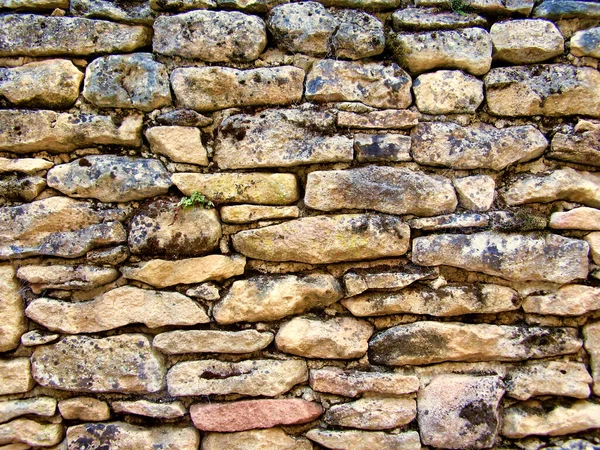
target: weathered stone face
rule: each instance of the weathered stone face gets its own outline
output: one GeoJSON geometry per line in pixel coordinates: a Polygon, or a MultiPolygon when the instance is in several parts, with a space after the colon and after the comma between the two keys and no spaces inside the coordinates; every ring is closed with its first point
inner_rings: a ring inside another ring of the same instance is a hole
{"type": "Polygon", "coordinates": [[[65,400],[61,400],[58,405],[61,416],[65,419],[70,420],[93,421],[102,421],[110,419],[111,414],[109,406],[106,402],[90,397],[75,397],[65,400]]]}
{"type": "Polygon", "coordinates": [[[95,288],[109,283],[113,281],[118,277],[119,273],[116,269],[112,268],[79,265],[75,266],[59,265],[44,266],[36,265],[28,265],[19,267],[17,274],[18,278],[25,281],[34,293],[39,294],[42,290],[51,289],[76,290],[81,289],[85,290],[95,288]]]}
{"type": "Polygon", "coordinates": [[[24,302],[19,292],[20,286],[15,276],[15,270],[11,265],[3,264],[0,267],[0,317],[2,317],[0,324],[0,352],[5,352],[17,348],[20,342],[21,335],[27,331],[27,326],[24,315],[24,302]]]}
{"type": "Polygon", "coordinates": [[[347,214],[331,216],[321,216],[298,219],[277,225],[239,232],[232,237],[233,244],[237,251],[251,258],[275,261],[296,261],[314,264],[398,256],[403,255],[408,249],[409,227],[393,216],[347,214]]]}
{"type": "Polygon", "coordinates": [[[530,64],[544,61],[562,54],[564,50],[564,40],[558,28],[551,22],[543,20],[526,20],[516,20],[500,23],[495,23],[491,28],[490,32],[494,48],[494,59],[508,62],[514,64],[530,64]]]}
{"type": "Polygon", "coordinates": [[[340,9],[331,11],[338,23],[336,30],[331,42],[336,58],[344,58],[355,60],[381,54],[385,46],[384,28],[383,24],[379,19],[372,15],[362,11],[347,9],[340,9]]]}
{"type": "Polygon", "coordinates": [[[38,177],[29,177],[19,178],[15,176],[8,176],[0,180],[0,197],[10,201],[25,202],[29,202],[33,200],[42,192],[46,189],[46,182],[44,178],[38,177]]]}
{"type": "Polygon", "coordinates": [[[2,7],[9,9],[23,9],[27,10],[31,9],[36,10],[43,10],[59,8],[68,8],[69,4],[69,0],[2,0],[2,7]]]}
{"type": "Polygon", "coordinates": [[[594,208],[584,207],[580,207],[569,211],[552,213],[549,224],[550,228],[557,229],[569,229],[592,230],[600,230],[600,210],[594,208]]]}
{"type": "Polygon", "coordinates": [[[184,416],[187,412],[187,410],[181,402],[161,403],[157,403],[145,400],[138,400],[134,401],[120,401],[112,402],[112,406],[115,412],[115,413],[130,414],[160,419],[175,419],[184,416]]]}
{"type": "Polygon", "coordinates": [[[417,214],[427,216],[452,212],[456,208],[457,200],[451,181],[441,176],[433,176],[405,169],[380,166],[371,166],[360,169],[319,171],[312,172],[307,176],[306,189],[304,201],[309,208],[327,211],[343,209],[368,209],[397,215],[408,214],[417,214]]]}
{"type": "Polygon", "coordinates": [[[273,341],[274,335],[268,332],[259,332],[255,330],[229,331],[205,330],[179,330],[158,334],[153,341],[153,346],[162,352],[168,354],[203,353],[217,353],[240,354],[251,353],[265,348],[273,341]]]}
{"type": "Polygon", "coordinates": [[[264,430],[253,430],[234,433],[208,433],[203,437],[202,444],[202,450],[218,450],[222,449],[237,450],[311,450],[312,446],[309,441],[303,438],[296,438],[287,434],[280,428],[271,428],[264,430]]]}
{"type": "Polygon", "coordinates": [[[139,334],[124,334],[103,338],[92,338],[85,336],[69,336],[54,344],[37,347],[31,359],[33,376],[40,385],[63,390],[85,392],[116,392],[139,393],[157,392],[164,387],[165,369],[162,356],[151,348],[150,341],[146,336],[139,334]],[[69,358],[64,358],[65,353],[69,353],[69,358]]]}
{"type": "Polygon", "coordinates": [[[6,422],[17,417],[25,415],[51,416],[55,413],[57,405],[57,400],[51,397],[37,397],[35,398],[0,402],[0,423],[6,422]]]}
{"type": "Polygon", "coordinates": [[[571,37],[570,44],[570,50],[573,55],[581,57],[582,56],[587,56],[596,58],[600,58],[600,27],[597,27],[586,30],[577,32],[571,37]]]}
{"type": "Polygon", "coordinates": [[[204,127],[213,123],[213,119],[188,109],[176,109],[157,116],[156,120],[159,124],[164,125],[187,127],[204,127]]]}
{"type": "Polygon", "coordinates": [[[177,396],[200,395],[222,395],[236,393],[241,395],[274,397],[286,392],[294,386],[307,380],[308,374],[307,366],[305,360],[293,360],[247,360],[237,363],[226,362],[215,360],[189,361],[178,363],[169,370],[167,377],[168,388],[170,395],[177,396]]]}
{"type": "Polygon", "coordinates": [[[585,338],[585,348],[591,358],[591,371],[593,378],[593,391],[595,395],[600,395],[600,322],[594,322],[585,326],[583,330],[583,334],[585,338]]]}
{"type": "Polygon", "coordinates": [[[200,9],[209,9],[217,6],[216,0],[150,0],[150,6],[153,10],[164,11],[170,11],[174,12],[181,11],[186,11],[200,9]]]}
{"type": "Polygon", "coordinates": [[[343,128],[368,129],[391,129],[404,130],[412,128],[418,124],[418,116],[415,112],[408,110],[397,110],[386,110],[374,111],[363,114],[359,114],[345,111],[340,111],[337,116],[337,126],[343,128]]]}
{"type": "Polygon", "coordinates": [[[539,314],[566,316],[576,316],[600,309],[600,289],[592,286],[578,285],[564,285],[558,289],[555,293],[544,295],[538,295],[528,296],[523,303],[523,308],[525,312],[539,314]]]}
{"type": "Polygon", "coordinates": [[[400,269],[374,272],[373,270],[365,271],[361,270],[351,271],[344,274],[343,279],[345,291],[348,297],[356,296],[367,290],[374,290],[397,291],[419,280],[426,279],[433,279],[439,274],[437,268],[428,268],[408,264],[400,269]]]}
{"type": "Polygon", "coordinates": [[[398,449],[407,450],[419,450],[421,446],[418,432],[410,431],[398,434],[390,434],[382,432],[356,431],[352,430],[346,431],[334,431],[317,429],[313,429],[306,433],[307,437],[318,444],[327,448],[341,450],[368,450],[376,448],[382,450],[394,450],[398,449]]]}
{"type": "Polygon", "coordinates": [[[354,371],[355,370],[347,371],[334,367],[328,367],[310,371],[310,385],[313,390],[351,397],[355,397],[361,394],[381,394],[398,396],[399,395],[407,394],[417,391],[419,387],[419,381],[417,377],[413,376],[407,376],[396,373],[366,372],[354,371]]]}
{"type": "Polygon", "coordinates": [[[154,29],[153,48],[155,52],[166,55],[179,56],[211,62],[249,62],[255,60],[262,53],[267,41],[264,21],[258,17],[235,12],[217,11],[193,11],[188,13],[171,16],[161,15],[154,23],[154,29]]]}
{"type": "Polygon", "coordinates": [[[450,167],[457,169],[468,169],[487,168],[495,170],[500,170],[513,163],[526,161],[539,157],[547,147],[548,143],[543,134],[531,126],[521,126],[498,129],[492,126],[483,124],[475,126],[465,127],[452,123],[429,122],[419,124],[411,133],[412,145],[411,150],[414,160],[423,165],[428,165],[450,167]]]}
{"type": "Polygon", "coordinates": [[[549,158],[578,163],[586,164],[594,166],[600,166],[600,130],[585,131],[579,134],[572,134],[556,133],[552,139],[550,151],[545,155],[549,158]]]}
{"type": "Polygon", "coordinates": [[[29,359],[25,357],[21,357],[8,360],[0,360],[0,395],[4,395],[24,393],[29,391],[34,387],[35,383],[31,374],[31,368],[29,359]]]}
{"type": "Polygon", "coordinates": [[[572,0],[566,1],[550,1],[544,2],[535,8],[532,15],[534,17],[539,17],[551,20],[556,20],[574,18],[581,18],[585,17],[594,18],[600,18],[600,7],[598,4],[572,0]]]}
{"type": "Polygon", "coordinates": [[[11,172],[17,172],[27,174],[33,174],[40,171],[49,169],[55,165],[51,162],[40,158],[22,158],[16,159],[0,158],[0,173],[11,172]]]}
{"type": "Polygon", "coordinates": [[[238,205],[234,206],[225,206],[220,209],[221,218],[224,222],[237,224],[242,223],[249,223],[261,220],[298,218],[300,213],[298,206],[283,206],[279,207],[275,206],[247,205],[238,205]]]}
{"type": "Polygon", "coordinates": [[[481,26],[485,26],[487,22],[484,18],[473,13],[460,13],[448,11],[441,11],[435,8],[428,9],[418,8],[408,8],[395,11],[392,16],[394,30],[398,31],[403,30],[431,30],[452,29],[481,26]]]}
{"type": "Polygon", "coordinates": [[[488,214],[470,213],[463,214],[450,214],[426,218],[409,219],[409,226],[414,229],[429,230],[462,229],[464,228],[483,227],[488,226],[490,221],[488,214]]]}
{"type": "Polygon", "coordinates": [[[189,126],[163,126],[161,127],[153,127],[146,130],[145,135],[149,142],[152,152],[156,154],[161,154],[166,156],[173,161],[207,166],[209,163],[206,150],[201,140],[201,133],[197,128],[189,126]]]}
{"type": "Polygon", "coordinates": [[[354,147],[356,154],[356,159],[360,162],[375,162],[386,161],[391,162],[412,161],[410,153],[411,141],[411,137],[398,134],[355,134],[354,139],[354,147]]]}
{"type": "Polygon", "coordinates": [[[474,113],[482,102],[484,98],[483,91],[483,82],[472,76],[459,71],[441,70],[436,72],[421,75],[415,80],[413,88],[415,95],[415,100],[419,111],[429,114],[474,113]]]}
{"type": "Polygon", "coordinates": [[[593,232],[586,235],[584,239],[589,243],[590,249],[590,255],[594,263],[600,265],[600,232],[593,232]]]}
{"type": "Polygon", "coordinates": [[[413,263],[427,266],[448,265],[498,276],[515,281],[548,281],[558,283],[566,283],[579,278],[587,278],[588,270],[588,256],[589,247],[585,241],[550,234],[546,235],[533,233],[527,234],[518,234],[484,232],[468,235],[459,235],[441,234],[415,238],[413,242],[413,250],[412,257],[413,263]]]}
{"type": "Polygon", "coordinates": [[[71,0],[69,10],[72,15],[93,18],[99,18],[128,23],[151,25],[154,19],[154,14],[147,2],[116,2],[109,0],[71,0]]]}
{"type": "Polygon", "coordinates": [[[17,419],[5,424],[0,424],[0,445],[5,444],[13,444],[22,443],[28,446],[36,446],[49,447],[60,443],[64,434],[62,424],[41,424],[35,421],[27,419],[17,419]]]}
{"type": "Polygon", "coordinates": [[[344,403],[332,406],[327,412],[324,420],[331,425],[336,426],[349,427],[367,430],[384,430],[399,427],[412,421],[416,416],[416,403],[414,399],[406,398],[380,397],[368,397],[352,402],[344,403]]]}
{"type": "MultiPolygon", "coordinates": [[[[478,12],[494,15],[510,15],[511,13],[515,13],[526,16],[530,14],[534,5],[534,0],[513,0],[509,1],[501,0],[465,0],[463,4],[465,8],[471,9],[478,12]]],[[[447,7],[450,6],[447,0],[415,0],[415,6],[447,7]]]]}

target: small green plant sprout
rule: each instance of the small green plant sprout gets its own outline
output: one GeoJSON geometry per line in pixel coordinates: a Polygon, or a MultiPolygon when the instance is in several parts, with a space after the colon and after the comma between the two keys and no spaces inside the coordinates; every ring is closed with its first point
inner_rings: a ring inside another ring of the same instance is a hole
{"type": "Polygon", "coordinates": [[[466,15],[469,9],[468,5],[466,4],[464,0],[451,0],[451,9],[455,12],[461,15],[466,15]]]}
{"type": "Polygon", "coordinates": [[[176,207],[184,209],[189,208],[195,206],[199,206],[204,209],[209,209],[214,207],[214,203],[206,198],[206,196],[197,191],[193,191],[189,197],[183,197],[176,207]]]}

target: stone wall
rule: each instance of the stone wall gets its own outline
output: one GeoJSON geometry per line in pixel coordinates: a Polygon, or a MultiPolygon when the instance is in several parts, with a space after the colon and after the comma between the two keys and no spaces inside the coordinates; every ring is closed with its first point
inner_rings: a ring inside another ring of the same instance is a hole
{"type": "Polygon", "coordinates": [[[600,4],[591,1],[477,0],[329,0],[295,3],[277,0],[0,0],[0,449],[99,449],[306,450],[310,449],[415,450],[420,448],[599,449],[600,441],[600,4]]]}

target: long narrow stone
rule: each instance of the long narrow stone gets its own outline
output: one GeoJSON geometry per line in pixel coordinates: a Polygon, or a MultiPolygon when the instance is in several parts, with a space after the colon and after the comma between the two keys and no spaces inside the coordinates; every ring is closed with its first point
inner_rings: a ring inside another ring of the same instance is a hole
{"type": "Polygon", "coordinates": [[[161,419],[174,419],[185,416],[187,412],[187,410],[181,402],[161,403],[157,403],[146,400],[137,400],[135,401],[118,401],[112,402],[112,407],[115,413],[126,414],[130,414],[161,419]]]}
{"type": "Polygon", "coordinates": [[[590,365],[593,378],[593,391],[596,396],[600,395],[600,322],[596,321],[586,325],[583,330],[583,334],[585,339],[585,348],[591,358],[590,365]]]}
{"type": "Polygon", "coordinates": [[[399,427],[412,421],[416,416],[416,399],[408,398],[380,397],[367,397],[351,402],[333,405],[328,410],[325,417],[325,421],[329,424],[335,426],[348,427],[369,430],[384,430],[399,427]]]}
{"type": "Polygon", "coordinates": [[[0,423],[9,421],[14,418],[29,414],[41,416],[51,416],[55,413],[57,405],[57,399],[50,397],[36,397],[28,399],[6,401],[0,402],[0,423]]]}
{"type": "Polygon", "coordinates": [[[549,158],[595,166],[600,166],[600,130],[597,129],[575,134],[556,133],[552,140],[550,149],[545,156],[549,158]]]}
{"type": "Polygon", "coordinates": [[[390,434],[382,432],[372,431],[357,431],[353,430],[343,431],[337,431],[316,429],[312,429],[305,435],[310,439],[327,448],[338,450],[371,450],[375,449],[382,450],[421,450],[421,444],[418,431],[410,431],[398,434],[390,434]]]}
{"type": "Polygon", "coordinates": [[[204,435],[202,441],[202,450],[220,450],[224,449],[237,450],[312,450],[312,444],[306,439],[302,437],[296,437],[289,435],[281,428],[277,427],[261,430],[251,430],[232,433],[219,433],[211,432],[204,435]]]}
{"type": "Polygon", "coordinates": [[[403,375],[399,373],[365,372],[353,370],[345,370],[335,367],[326,367],[322,369],[312,369],[310,372],[310,385],[313,390],[323,392],[350,397],[355,397],[361,394],[382,394],[398,396],[415,392],[419,389],[419,381],[417,377],[413,376],[403,375]]]}
{"type": "Polygon", "coordinates": [[[32,420],[23,418],[14,420],[5,424],[0,424],[0,445],[21,443],[36,447],[49,447],[60,443],[64,433],[62,424],[42,424],[32,420]]]}
{"type": "Polygon", "coordinates": [[[113,281],[118,277],[119,273],[117,269],[104,267],[81,265],[74,266],[70,265],[56,265],[47,266],[37,265],[31,265],[21,266],[18,270],[17,277],[27,283],[34,293],[39,294],[42,290],[51,289],[78,290],[81,289],[86,290],[98,287],[109,283],[113,281]]]}
{"type": "Polygon", "coordinates": [[[20,285],[16,277],[15,269],[10,264],[2,264],[0,267],[0,316],[2,319],[0,322],[0,352],[4,352],[12,350],[18,347],[20,342],[21,337],[27,330],[27,324],[24,315],[24,302],[19,292],[20,285]]]}
{"type": "Polygon", "coordinates": [[[274,334],[267,332],[259,332],[255,330],[229,331],[211,330],[177,330],[158,334],[153,341],[153,346],[162,352],[168,354],[203,353],[218,353],[239,354],[250,353],[261,350],[268,346],[274,340],[274,334]]]}
{"type": "Polygon", "coordinates": [[[523,310],[529,313],[549,315],[568,316],[578,316],[600,309],[600,288],[591,286],[581,285],[563,285],[555,292],[544,295],[532,295],[527,297],[523,302],[523,310]]]}

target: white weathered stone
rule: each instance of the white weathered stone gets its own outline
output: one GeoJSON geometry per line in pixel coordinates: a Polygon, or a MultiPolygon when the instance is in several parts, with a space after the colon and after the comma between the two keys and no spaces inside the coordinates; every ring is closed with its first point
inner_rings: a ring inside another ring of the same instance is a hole
{"type": "Polygon", "coordinates": [[[23,443],[30,446],[41,447],[49,447],[60,443],[63,437],[64,433],[62,424],[42,424],[32,420],[26,419],[17,419],[4,424],[0,424],[0,445],[15,443],[23,443]]]}
{"type": "Polygon", "coordinates": [[[40,158],[27,158],[13,159],[0,157],[0,173],[13,172],[18,172],[26,174],[33,174],[40,171],[49,169],[54,166],[54,163],[40,158]]]}
{"type": "Polygon", "coordinates": [[[261,350],[268,346],[274,340],[274,334],[267,332],[259,332],[255,330],[229,331],[211,330],[177,330],[158,334],[153,341],[153,346],[162,352],[168,354],[203,353],[216,353],[239,354],[250,353],[261,350]]]}
{"type": "Polygon", "coordinates": [[[473,13],[446,11],[442,11],[436,8],[406,8],[395,11],[392,16],[394,31],[409,30],[432,30],[453,29],[469,27],[486,26],[488,22],[484,18],[473,13]]]}
{"type": "Polygon", "coordinates": [[[34,387],[35,382],[31,374],[31,368],[29,359],[25,357],[19,357],[14,359],[4,360],[0,360],[0,395],[16,394],[28,392],[34,387]]]}
{"type": "Polygon", "coordinates": [[[586,235],[584,239],[589,244],[590,248],[590,255],[592,259],[595,264],[600,265],[600,232],[594,232],[586,235]]]}
{"type": "Polygon", "coordinates": [[[361,114],[345,111],[339,111],[337,115],[337,124],[339,128],[370,129],[386,129],[403,130],[410,129],[418,124],[418,114],[410,110],[402,110],[392,109],[390,110],[381,110],[369,112],[361,114]]]}
{"type": "Polygon", "coordinates": [[[487,227],[490,221],[489,216],[485,214],[475,213],[460,213],[456,214],[449,214],[432,217],[409,219],[409,225],[412,229],[431,230],[458,229],[478,227],[487,227]]]}
{"type": "Polygon", "coordinates": [[[383,394],[396,396],[416,392],[419,388],[419,379],[415,376],[403,375],[399,373],[387,372],[363,372],[352,370],[345,371],[336,367],[326,367],[322,369],[312,369],[310,372],[310,385],[313,390],[323,392],[350,397],[355,397],[361,394],[383,394]]]}
{"type": "Polygon", "coordinates": [[[418,431],[410,431],[399,434],[390,434],[383,432],[356,431],[352,430],[348,431],[336,431],[316,429],[312,429],[305,435],[310,439],[324,447],[337,450],[371,450],[375,449],[382,450],[421,450],[421,444],[418,431]]]}
{"type": "Polygon", "coordinates": [[[344,274],[343,279],[345,291],[348,297],[355,296],[365,291],[370,290],[398,291],[419,280],[436,278],[439,274],[438,268],[428,268],[407,264],[400,269],[375,272],[372,269],[351,271],[344,274]]]}
{"type": "Polygon", "coordinates": [[[530,64],[544,61],[553,58],[562,54],[564,50],[564,39],[557,27],[551,21],[531,19],[524,19],[496,23],[491,26],[490,33],[494,48],[494,59],[508,62],[514,64],[530,64]]]}
{"type": "Polygon", "coordinates": [[[596,27],[590,29],[576,32],[570,39],[570,50],[573,55],[580,57],[586,56],[596,58],[600,58],[600,27],[596,27]]]}
{"type": "Polygon", "coordinates": [[[148,3],[136,1],[132,2],[116,2],[112,0],[70,0],[69,12],[74,16],[79,16],[112,20],[119,22],[138,24],[152,25],[154,19],[154,15],[148,3]]]}
{"type": "Polygon", "coordinates": [[[329,425],[356,428],[366,430],[384,430],[399,427],[412,421],[416,416],[416,399],[408,398],[380,397],[367,397],[352,402],[339,404],[330,407],[324,419],[329,425]]]}
{"type": "Polygon", "coordinates": [[[556,212],[551,215],[549,226],[554,229],[567,229],[590,230],[600,230],[600,210],[598,209],[586,207],[580,207],[564,212],[556,212]]]}
{"type": "Polygon", "coordinates": [[[81,265],[74,266],[66,265],[53,265],[49,266],[35,265],[29,265],[18,268],[17,277],[27,283],[34,293],[38,294],[47,289],[79,290],[80,289],[87,290],[102,286],[113,281],[118,277],[119,273],[116,269],[101,267],[81,265]]]}
{"type": "Polygon", "coordinates": [[[453,179],[453,183],[458,196],[460,206],[473,211],[486,211],[490,209],[494,201],[495,187],[495,182],[493,178],[487,175],[475,175],[466,177],[453,179]]]}
{"type": "Polygon", "coordinates": [[[272,428],[264,430],[252,430],[233,433],[208,433],[203,437],[201,450],[220,450],[224,449],[233,450],[311,450],[312,446],[309,441],[303,438],[296,438],[287,434],[280,428],[272,428]]]}
{"type": "Polygon", "coordinates": [[[356,159],[360,162],[394,162],[411,161],[412,159],[410,152],[411,142],[411,137],[399,134],[354,134],[354,147],[356,154],[356,159]]]}
{"type": "Polygon", "coordinates": [[[593,378],[593,391],[595,395],[600,395],[600,322],[593,322],[583,327],[583,333],[585,340],[585,348],[591,358],[590,365],[593,378]]]}
{"type": "Polygon", "coordinates": [[[161,419],[173,419],[183,417],[187,412],[187,410],[181,402],[161,403],[152,402],[147,400],[137,400],[135,401],[114,401],[111,405],[115,413],[119,414],[131,414],[161,419]]]}
{"type": "Polygon", "coordinates": [[[0,423],[25,415],[51,416],[55,413],[57,405],[57,400],[51,397],[37,397],[28,399],[7,401],[0,402],[0,423]]]}
{"type": "Polygon", "coordinates": [[[15,270],[11,265],[3,264],[0,267],[0,316],[2,319],[0,322],[0,352],[4,352],[12,350],[18,347],[21,337],[27,330],[27,324],[24,315],[24,302],[20,294],[20,285],[15,276],[15,270]]]}
{"type": "Polygon", "coordinates": [[[261,220],[266,220],[295,218],[299,217],[300,212],[298,206],[273,206],[251,205],[237,205],[235,206],[225,206],[220,209],[221,220],[224,222],[238,224],[255,222],[261,220]]]}
{"type": "Polygon", "coordinates": [[[57,404],[62,417],[67,420],[94,421],[101,421],[108,420],[111,415],[109,406],[106,402],[90,397],[76,397],[62,400],[57,404]]]}
{"type": "Polygon", "coordinates": [[[441,114],[474,113],[483,101],[483,82],[472,76],[456,70],[441,70],[435,72],[421,75],[414,81],[413,88],[417,106],[420,112],[428,114],[441,114]]]}
{"type": "Polygon", "coordinates": [[[577,18],[600,18],[600,6],[593,2],[570,0],[562,0],[557,1],[545,1],[534,9],[532,16],[545,18],[551,20],[555,20],[577,18]]]}
{"type": "Polygon", "coordinates": [[[334,34],[331,40],[331,47],[330,52],[333,52],[337,58],[344,58],[355,60],[381,54],[384,50],[385,46],[384,25],[378,18],[364,11],[353,9],[336,9],[330,11],[334,16],[337,21],[337,26],[334,34]]]}
{"type": "Polygon", "coordinates": [[[582,285],[563,285],[556,292],[544,295],[536,295],[528,296],[523,302],[523,308],[525,312],[537,314],[546,314],[564,316],[576,316],[600,309],[600,288],[582,285]]]}

